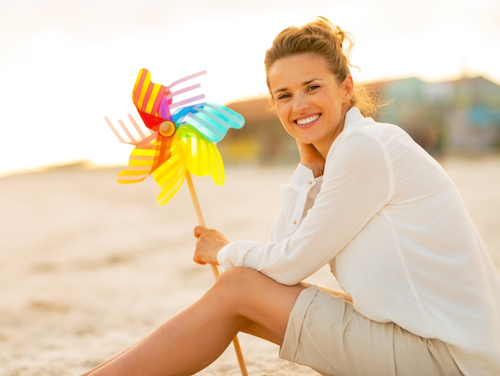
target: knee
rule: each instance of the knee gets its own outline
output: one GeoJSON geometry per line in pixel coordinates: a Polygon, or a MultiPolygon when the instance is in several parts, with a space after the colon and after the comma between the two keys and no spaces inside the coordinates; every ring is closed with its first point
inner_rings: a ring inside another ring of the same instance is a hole
{"type": "Polygon", "coordinates": [[[264,278],[268,278],[259,272],[245,267],[233,267],[222,273],[221,274],[213,286],[210,292],[217,294],[221,300],[225,300],[236,307],[246,303],[259,293],[259,281],[264,278]]]}
{"type": "Polygon", "coordinates": [[[250,306],[255,308],[255,302],[261,294],[259,280],[268,278],[259,272],[249,268],[243,267],[233,267],[222,273],[221,274],[209,292],[214,294],[220,309],[229,312],[237,317],[240,328],[247,326],[246,312],[250,306]]]}
{"type": "Polygon", "coordinates": [[[228,289],[234,289],[240,291],[246,288],[251,287],[258,278],[262,278],[264,276],[259,272],[254,270],[246,267],[233,267],[222,273],[215,283],[214,287],[218,287],[228,289]]]}

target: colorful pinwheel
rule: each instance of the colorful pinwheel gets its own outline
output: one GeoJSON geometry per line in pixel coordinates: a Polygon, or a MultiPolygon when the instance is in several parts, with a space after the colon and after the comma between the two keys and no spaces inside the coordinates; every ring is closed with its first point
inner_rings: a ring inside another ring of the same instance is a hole
{"type": "MultiPolygon", "coordinates": [[[[199,224],[205,227],[205,224],[191,178],[190,173],[199,176],[211,176],[217,185],[224,184],[224,171],[222,159],[215,143],[220,141],[226,134],[229,128],[241,128],[244,124],[244,117],[226,107],[212,103],[189,104],[206,98],[201,94],[173,103],[173,98],[199,88],[201,84],[195,84],[173,92],[170,90],[175,86],[207,73],[203,71],[178,80],[166,87],[152,82],[150,72],[141,68],[133,90],[133,101],[148,131],[144,133],[130,113],[128,118],[139,136],[135,137],[122,120],[117,121],[129,140],[123,138],[106,116],[105,120],[120,141],[135,146],[129,158],[129,167],[117,175],[117,182],[124,184],[140,182],[152,173],[161,190],[157,202],[162,205],[169,201],[178,190],[185,179],[187,180],[199,224]]],[[[248,375],[237,336],[233,340],[242,376],[248,375]]],[[[216,265],[211,265],[215,280],[220,275],[216,265]]]]}
{"type": "Polygon", "coordinates": [[[121,142],[136,146],[129,157],[129,167],[118,174],[117,181],[122,184],[136,183],[143,180],[152,173],[161,190],[157,202],[162,205],[170,200],[182,184],[187,172],[200,176],[210,175],[218,186],[224,184],[224,170],[221,156],[215,144],[223,138],[229,128],[241,128],[244,124],[243,117],[227,107],[212,103],[202,103],[185,106],[205,98],[203,94],[192,97],[173,103],[173,98],[199,88],[201,84],[195,84],[173,92],[170,90],[175,86],[204,74],[206,71],[196,73],[178,80],[166,87],[152,82],[150,72],[145,69],[141,69],[135,82],[132,99],[144,123],[149,130],[145,134],[130,113],[128,117],[139,137],[134,137],[122,120],[117,121],[129,139],[125,140],[117,131],[107,117],[105,119],[109,126],[121,142]]]}

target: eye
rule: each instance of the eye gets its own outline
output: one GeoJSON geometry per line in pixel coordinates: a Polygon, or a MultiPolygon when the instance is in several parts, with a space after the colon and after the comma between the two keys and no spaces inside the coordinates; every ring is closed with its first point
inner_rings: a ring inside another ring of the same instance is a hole
{"type": "Polygon", "coordinates": [[[277,97],[278,100],[285,99],[290,97],[290,94],[286,93],[285,93],[278,95],[278,99],[277,97]]]}
{"type": "Polygon", "coordinates": [[[311,92],[309,91],[313,91],[321,87],[318,85],[312,85],[308,87],[307,90],[307,91],[311,92]]]}

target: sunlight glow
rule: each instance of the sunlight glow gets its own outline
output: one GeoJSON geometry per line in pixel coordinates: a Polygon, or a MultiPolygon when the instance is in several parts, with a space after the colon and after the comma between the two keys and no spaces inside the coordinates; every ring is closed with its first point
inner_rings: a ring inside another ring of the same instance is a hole
{"type": "MultiPolygon", "coordinates": [[[[236,100],[267,95],[263,62],[265,50],[269,48],[275,35],[287,26],[303,24],[317,14],[322,14],[354,35],[356,41],[351,62],[362,70],[353,70],[354,79],[361,82],[392,78],[415,76],[431,81],[454,78],[464,74],[474,75],[485,74],[491,79],[500,81],[498,69],[499,31],[495,16],[476,8],[468,12],[469,3],[464,0],[452,10],[459,16],[449,17],[449,9],[424,5],[410,9],[395,2],[319,2],[305,12],[304,4],[282,7],[275,4],[270,12],[241,12],[238,16],[212,12],[210,16],[178,24],[172,28],[144,28],[121,34],[114,32],[110,21],[109,33],[100,38],[86,39],[67,32],[61,26],[44,29],[26,40],[23,52],[0,63],[0,79],[4,90],[0,91],[1,110],[0,115],[4,139],[10,141],[0,150],[0,174],[58,163],[87,160],[100,164],[123,164],[130,150],[117,142],[102,117],[107,116],[113,121],[125,118],[128,113],[135,113],[131,95],[137,72],[142,68],[150,69],[154,82],[166,85],[183,76],[206,69],[209,73],[200,80],[208,101],[224,104],[236,100]],[[414,12],[415,24],[408,23],[408,12],[414,12]]],[[[492,7],[493,13],[500,8],[485,0],[482,7],[492,7]]],[[[9,36],[7,46],[15,45],[9,36]]]]}

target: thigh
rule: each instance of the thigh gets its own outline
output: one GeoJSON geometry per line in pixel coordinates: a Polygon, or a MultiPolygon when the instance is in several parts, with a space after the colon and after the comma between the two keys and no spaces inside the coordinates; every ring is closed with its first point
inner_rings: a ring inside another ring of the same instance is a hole
{"type": "Polygon", "coordinates": [[[280,355],[284,359],[309,366],[324,375],[364,375],[383,376],[462,375],[443,343],[437,340],[424,339],[402,329],[394,323],[381,323],[373,321],[355,311],[353,305],[342,298],[321,290],[312,285],[301,293],[291,313],[280,355]]]}
{"type": "Polygon", "coordinates": [[[444,343],[436,339],[429,339],[420,337],[403,329],[396,324],[392,324],[394,327],[394,347],[396,374],[400,376],[434,375],[439,376],[456,376],[463,375],[444,343]]]}

